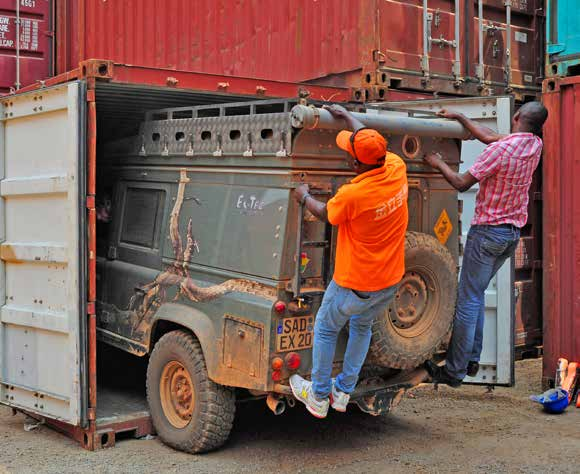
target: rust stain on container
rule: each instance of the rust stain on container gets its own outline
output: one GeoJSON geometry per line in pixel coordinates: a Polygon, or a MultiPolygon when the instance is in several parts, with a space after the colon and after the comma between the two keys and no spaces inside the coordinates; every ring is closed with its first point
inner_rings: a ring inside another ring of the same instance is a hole
{"type": "Polygon", "coordinates": [[[580,175],[580,76],[561,79],[547,79],[544,83],[543,101],[549,112],[549,118],[544,130],[545,144],[543,169],[544,223],[543,241],[544,259],[544,369],[543,373],[544,383],[554,379],[558,357],[563,357],[571,361],[580,361],[580,189],[577,185],[577,180],[580,175]]]}

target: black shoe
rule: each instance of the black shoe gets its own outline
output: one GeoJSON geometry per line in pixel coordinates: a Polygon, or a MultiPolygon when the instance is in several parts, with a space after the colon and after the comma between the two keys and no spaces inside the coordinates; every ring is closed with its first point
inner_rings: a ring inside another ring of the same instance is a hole
{"type": "Polygon", "coordinates": [[[467,375],[470,377],[475,377],[477,374],[479,370],[479,363],[474,361],[470,361],[468,364],[467,369],[467,375]]]}
{"type": "Polygon", "coordinates": [[[453,388],[457,388],[462,385],[462,381],[459,379],[453,377],[449,374],[444,366],[439,366],[430,360],[425,363],[425,368],[431,377],[433,383],[438,384],[446,384],[453,388]]]}

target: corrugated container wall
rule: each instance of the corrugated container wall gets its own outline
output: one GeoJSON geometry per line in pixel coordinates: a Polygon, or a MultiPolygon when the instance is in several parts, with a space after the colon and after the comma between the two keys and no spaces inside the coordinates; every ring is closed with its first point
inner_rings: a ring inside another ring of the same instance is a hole
{"type": "Polygon", "coordinates": [[[9,92],[11,88],[16,88],[20,85],[28,85],[39,79],[46,78],[53,74],[52,41],[51,37],[52,27],[52,0],[0,0],[0,94],[9,92]],[[20,26],[20,35],[16,34],[18,22],[20,26]]]}
{"type": "Polygon", "coordinates": [[[565,75],[576,75],[580,73],[580,0],[548,0],[547,39],[547,51],[548,57],[546,63],[546,75],[550,76],[565,75]]]}
{"type": "Polygon", "coordinates": [[[544,306],[544,367],[543,376],[546,383],[554,379],[558,357],[563,357],[572,361],[580,361],[580,187],[577,180],[580,175],[580,77],[547,79],[544,83],[543,101],[549,112],[549,117],[545,129],[545,146],[543,163],[544,235],[544,306]]]}
{"type": "Polygon", "coordinates": [[[512,89],[522,95],[533,94],[543,71],[544,29],[543,0],[512,0],[508,9],[502,0],[481,0],[483,15],[479,22],[478,1],[429,0],[427,10],[421,0],[343,0],[339,2],[307,0],[166,0],[125,0],[57,0],[57,70],[63,72],[75,68],[81,60],[92,58],[108,59],[124,64],[289,81],[307,81],[356,87],[366,86],[368,98],[385,99],[386,87],[406,88],[472,95],[505,92],[508,79],[512,89]],[[456,32],[456,3],[459,9],[458,28],[456,32]]]}
{"type": "Polygon", "coordinates": [[[522,98],[536,94],[543,69],[544,43],[544,19],[543,0],[366,0],[317,1],[313,0],[31,0],[0,0],[0,79],[3,90],[50,76],[77,68],[80,61],[97,58],[138,66],[298,82],[306,81],[339,86],[361,87],[359,99],[385,100],[389,88],[467,95],[498,94],[513,91],[522,98]],[[17,16],[21,17],[19,43],[15,33],[17,16]],[[479,16],[480,2],[483,14],[479,16]]]}

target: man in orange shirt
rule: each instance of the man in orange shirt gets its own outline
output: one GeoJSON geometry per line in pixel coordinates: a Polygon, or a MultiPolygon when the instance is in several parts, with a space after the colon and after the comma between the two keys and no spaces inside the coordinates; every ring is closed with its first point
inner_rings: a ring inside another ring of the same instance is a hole
{"type": "Polygon", "coordinates": [[[326,291],[316,318],[314,332],[312,381],[308,381],[295,374],[289,379],[294,396],[302,402],[315,417],[324,418],[330,406],[339,411],[345,411],[370,345],[372,324],[376,316],[385,311],[404,273],[404,248],[408,217],[407,201],[408,189],[405,163],[398,156],[386,151],[386,140],[377,131],[366,128],[345,109],[337,105],[327,108],[335,118],[344,120],[353,132],[341,131],[336,138],[337,146],[348,152],[352,168],[358,174],[349,184],[345,184],[328,203],[319,202],[310,195],[308,185],[301,185],[295,191],[295,197],[318,219],[339,226],[334,277],[326,291]],[[331,375],[338,334],[349,320],[349,336],[341,373],[332,381],[331,375]]]}

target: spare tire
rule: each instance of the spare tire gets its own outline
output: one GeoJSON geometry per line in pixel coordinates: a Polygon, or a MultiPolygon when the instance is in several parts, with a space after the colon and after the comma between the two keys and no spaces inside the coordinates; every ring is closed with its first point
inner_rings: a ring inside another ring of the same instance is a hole
{"type": "Polygon", "coordinates": [[[410,369],[418,366],[428,359],[447,342],[451,331],[455,307],[457,288],[457,266],[450,252],[435,237],[422,233],[408,232],[406,236],[405,257],[406,272],[391,303],[382,315],[374,322],[372,340],[369,352],[368,363],[396,369],[410,369]]]}

